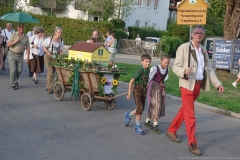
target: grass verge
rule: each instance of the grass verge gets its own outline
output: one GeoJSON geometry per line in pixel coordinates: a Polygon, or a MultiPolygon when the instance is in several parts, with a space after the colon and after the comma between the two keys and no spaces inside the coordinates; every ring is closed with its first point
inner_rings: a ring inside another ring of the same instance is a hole
{"type": "MultiPolygon", "coordinates": [[[[230,78],[229,73],[223,72],[221,73],[217,73],[217,75],[219,79],[222,83],[224,87],[225,90],[223,94],[220,94],[211,84],[211,88],[209,92],[205,92],[205,91],[201,89],[200,95],[196,101],[200,103],[201,103],[216,107],[229,111],[232,111],[236,113],[240,113],[240,103],[239,105],[240,99],[240,88],[235,88],[232,86],[232,82],[236,80],[236,75],[232,75],[233,78],[230,78]]],[[[179,97],[180,97],[179,85],[178,81],[178,77],[173,73],[172,69],[169,69],[169,79],[165,82],[166,88],[166,93],[172,95],[179,97]]],[[[140,65],[127,64],[123,63],[116,63],[118,67],[125,67],[127,71],[127,75],[121,75],[119,80],[128,83],[132,77],[135,73],[136,69],[138,69],[140,65]]]]}

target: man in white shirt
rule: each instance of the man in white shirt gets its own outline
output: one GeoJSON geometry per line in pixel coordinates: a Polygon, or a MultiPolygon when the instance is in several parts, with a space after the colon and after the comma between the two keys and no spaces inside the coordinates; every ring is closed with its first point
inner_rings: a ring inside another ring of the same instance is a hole
{"type": "MultiPolygon", "coordinates": [[[[7,23],[6,25],[6,29],[2,30],[2,36],[6,37],[5,38],[4,41],[7,43],[12,34],[15,32],[12,28],[12,24],[11,23],[7,23]]],[[[9,48],[9,46],[8,48],[6,44],[3,48],[3,57],[2,70],[5,70],[5,62],[9,48]]]]}
{"type": "Polygon", "coordinates": [[[140,34],[137,34],[137,38],[135,39],[136,43],[136,45],[138,48],[141,44],[141,39],[139,35],[140,34]]]}

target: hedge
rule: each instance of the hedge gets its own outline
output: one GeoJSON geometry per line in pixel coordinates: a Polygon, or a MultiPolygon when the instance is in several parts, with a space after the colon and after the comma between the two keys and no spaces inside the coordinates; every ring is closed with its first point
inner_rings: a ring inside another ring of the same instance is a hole
{"type": "Polygon", "coordinates": [[[144,40],[145,40],[146,37],[158,37],[162,38],[160,37],[165,36],[169,34],[167,31],[164,31],[156,30],[152,28],[146,28],[132,27],[128,27],[129,35],[129,39],[134,39],[138,36],[136,35],[139,34],[141,39],[144,40]]]}
{"type": "Polygon", "coordinates": [[[159,42],[156,49],[154,53],[156,57],[157,55],[159,58],[163,51],[164,54],[168,54],[169,56],[174,58],[176,55],[176,51],[178,48],[183,42],[179,37],[163,36],[159,42]]]}
{"type": "MultiPolygon", "coordinates": [[[[84,41],[88,40],[91,36],[93,30],[97,30],[101,33],[106,33],[108,29],[109,30],[113,30],[113,26],[111,23],[107,22],[87,21],[75,19],[72,19],[64,17],[51,17],[43,15],[36,15],[29,13],[27,13],[32,15],[40,21],[41,23],[38,24],[26,23],[26,27],[25,32],[31,31],[34,26],[40,26],[44,27],[45,31],[45,35],[52,35],[56,26],[62,27],[63,31],[63,39],[65,44],[67,45],[71,45],[78,41],[84,41]]],[[[7,22],[5,21],[0,21],[0,26],[4,29],[7,22]]],[[[12,23],[14,28],[15,30],[18,23],[14,22],[12,23]]]]}

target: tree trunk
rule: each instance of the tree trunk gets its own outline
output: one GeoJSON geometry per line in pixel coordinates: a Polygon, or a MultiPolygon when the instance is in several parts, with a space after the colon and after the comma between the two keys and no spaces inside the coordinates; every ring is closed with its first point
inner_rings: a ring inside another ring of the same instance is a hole
{"type": "Polygon", "coordinates": [[[119,6],[118,11],[117,20],[121,19],[120,18],[121,10],[122,4],[122,0],[119,1],[119,6]]]}
{"type": "Polygon", "coordinates": [[[224,20],[224,39],[229,40],[233,40],[238,38],[240,29],[240,0],[226,0],[226,12],[224,20]]]}

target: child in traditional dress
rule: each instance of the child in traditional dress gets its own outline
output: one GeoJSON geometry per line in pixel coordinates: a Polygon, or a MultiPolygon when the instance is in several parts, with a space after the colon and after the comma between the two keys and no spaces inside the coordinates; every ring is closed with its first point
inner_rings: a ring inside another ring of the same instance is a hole
{"type": "Polygon", "coordinates": [[[147,86],[149,73],[149,68],[151,61],[151,56],[148,54],[143,54],[141,57],[141,61],[142,65],[137,71],[130,81],[129,83],[128,94],[126,98],[129,100],[131,99],[131,96],[133,83],[135,83],[133,92],[133,96],[135,101],[136,107],[136,109],[129,113],[130,112],[126,112],[125,115],[124,124],[129,127],[129,123],[135,114],[136,115],[136,119],[135,132],[140,135],[143,135],[144,133],[142,130],[141,124],[140,119],[141,121],[141,116],[144,109],[146,97],[147,90],[147,86]]]}
{"type": "Polygon", "coordinates": [[[168,79],[168,66],[170,61],[170,57],[167,55],[162,55],[160,61],[160,65],[154,66],[150,69],[149,79],[148,84],[148,91],[147,95],[148,99],[148,115],[146,119],[145,126],[151,128],[155,133],[159,134],[160,132],[158,124],[158,119],[163,116],[165,116],[165,88],[164,81],[168,79]],[[151,118],[153,118],[153,127],[150,122],[151,118]]]}

